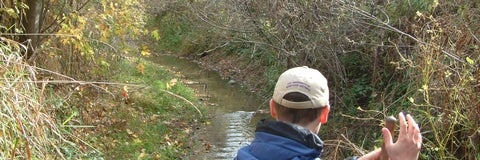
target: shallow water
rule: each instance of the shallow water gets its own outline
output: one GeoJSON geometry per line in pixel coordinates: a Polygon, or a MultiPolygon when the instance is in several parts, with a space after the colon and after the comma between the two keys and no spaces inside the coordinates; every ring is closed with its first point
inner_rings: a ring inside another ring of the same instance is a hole
{"type": "Polygon", "coordinates": [[[258,120],[263,118],[267,118],[268,114],[262,113],[258,113],[257,110],[266,110],[268,104],[252,93],[243,88],[238,84],[233,85],[228,83],[229,80],[222,79],[217,72],[203,69],[195,63],[185,59],[164,55],[160,55],[151,59],[154,62],[167,68],[180,73],[186,80],[184,83],[195,89],[199,96],[199,100],[205,104],[209,113],[212,118],[209,125],[204,128],[200,128],[194,133],[192,141],[196,142],[194,147],[194,152],[187,156],[186,159],[233,159],[238,149],[248,144],[252,139],[255,125],[258,120]]]}

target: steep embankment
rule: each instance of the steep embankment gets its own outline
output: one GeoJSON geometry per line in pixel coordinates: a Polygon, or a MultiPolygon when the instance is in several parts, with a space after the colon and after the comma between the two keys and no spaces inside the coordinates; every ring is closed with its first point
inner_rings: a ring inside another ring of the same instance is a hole
{"type": "Polygon", "coordinates": [[[222,52],[214,52],[210,54],[202,57],[192,56],[187,56],[188,58],[197,63],[201,66],[206,69],[213,70],[219,73],[222,78],[226,79],[231,80],[242,85],[252,92],[256,92],[261,97],[267,98],[269,93],[266,87],[270,80],[265,76],[265,72],[269,66],[262,65],[256,60],[246,56],[231,55],[227,55],[222,52]]]}

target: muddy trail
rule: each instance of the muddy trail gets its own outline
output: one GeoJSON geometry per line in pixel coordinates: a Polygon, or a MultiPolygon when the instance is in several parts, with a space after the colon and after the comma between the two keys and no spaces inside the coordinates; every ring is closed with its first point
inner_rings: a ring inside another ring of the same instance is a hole
{"type": "Polygon", "coordinates": [[[195,63],[189,60],[172,56],[164,55],[159,55],[150,59],[150,60],[170,70],[180,76],[183,83],[194,89],[200,102],[205,105],[209,120],[203,127],[198,127],[192,136],[191,143],[192,152],[184,159],[233,159],[238,149],[248,144],[253,137],[254,127],[256,123],[261,119],[269,117],[269,114],[265,112],[267,103],[262,99],[242,86],[234,80],[223,79],[217,72],[209,70],[205,70],[195,63]]]}

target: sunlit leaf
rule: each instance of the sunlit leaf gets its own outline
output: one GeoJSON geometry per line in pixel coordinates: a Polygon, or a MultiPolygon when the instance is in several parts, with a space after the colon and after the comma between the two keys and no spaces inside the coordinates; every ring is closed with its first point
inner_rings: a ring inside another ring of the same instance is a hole
{"type": "Polygon", "coordinates": [[[153,30],[151,34],[153,38],[157,41],[161,40],[160,39],[160,35],[158,30],[154,30],[154,32],[153,30]]]}
{"type": "Polygon", "coordinates": [[[419,18],[420,17],[423,15],[420,11],[417,11],[416,14],[419,18]]]}
{"type": "Polygon", "coordinates": [[[133,139],[134,144],[141,144],[142,142],[143,141],[138,138],[134,138],[136,139],[133,139]]]}
{"type": "Polygon", "coordinates": [[[142,149],[142,150],[141,154],[138,155],[137,160],[145,159],[147,155],[144,151],[146,149],[142,149]]]}
{"type": "Polygon", "coordinates": [[[167,81],[166,87],[167,85],[167,89],[171,89],[171,87],[175,86],[177,82],[177,79],[174,79],[170,80],[168,83],[167,81]]]}
{"type": "Polygon", "coordinates": [[[107,61],[103,60],[100,62],[101,65],[105,67],[109,67],[110,65],[107,61]]]}
{"type": "Polygon", "coordinates": [[[169,146],[173,145],[172,141],[168,135],[165,135],[164,138],[165,143],[169,146]]]}
{"type": "Polygon", "coordinates": [[[424,91],[428,90],[429,86],[428,88],[428,85],[424,84],[423,86],[422,84],[422,88],[424,91]]]}
{"type": "Polygon", "coordinates": [[[132,134],[134,133],[129,129],[126,129],[127,134],[131,135],[132,134]]]}
{"type": "Polygon", "coordinates": [[[183,130],[184,132],[184,133],[188,134],[192,133],[192,130],[188,128],[187,128],[183,130]]]}
{"type": "Polygon", "coordinates": [[[446,79],[447,78],[451,76],[453,74],[448,70],[444,72],[445,74],[446,79]]]}
{"type": "Polygon", "coordinates": [[[474,60],[469,57],[466,57],[466,61],[471,65],[472,65],[476,62],[474,60]]]}
{"type": "MultiPolygon", "coordinates": [[[[128,99],[129,98],[128,91],[128,86],[124,86],[123,89],[122,94],[121,92],[122,97],[128,99]]],[[[128,128],[127,131],[128,133],[128,128]]]]}
{"type": "Polygon", "coordinates": [[[15,19],[18,18],[18,15],[13,8],[0,8],[0,13],[2,12],[6,12],[7,14],[15,19]]]}
{"type": "Polygon", "coordinates": [[[141,143],[141,140],[138,139],[138,135],[134,132],[128,129],[127,128],[127,133],[134,138],[134,143],[141,143]]]}
{"type": "Polygon", "coordinates": [[[414,99],[412,97],[408,97],[408,100],[412,103],[414,103],[414,99]]]}
{"type": "Polygon", "coordinates": [[[141,53],[143,56],[147,56],[147,57],[151,55],[150,51],[147,46],[143,46],[142,49],[141,53]]]}

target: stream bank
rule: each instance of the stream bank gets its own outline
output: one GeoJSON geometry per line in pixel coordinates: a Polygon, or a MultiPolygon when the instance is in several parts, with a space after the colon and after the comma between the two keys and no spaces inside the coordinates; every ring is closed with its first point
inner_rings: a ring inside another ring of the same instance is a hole
{"type": "Polygon", "coordinates": [[[251,140],[256,122],[263,118],[268,118],[269,114],[264,111],[267,109],[267,104],[264,99],[260,97],[239,82],[232,82],[232,79],[225,79],[218,71],[205,69],[197,63],[185,58],[165,55],[158,55],[149,59],[151,61],[167,68],[178,75],[182,82],[188,86],[194,89],[199,101],[205,108],[209,120],[201,127],[197,127],[195,132],[192,135],[190,147],[193,151],[184,159],[231,159],[236,155],[236,151],[241,147],[247,145],[251,140]]]}
{"type": "MultiPolygon", "coordinates": [[[[241,84],[247,90],[251,92],[264,99],[268,99],[270,97],[269,88],[273,87],[275,80],[269,80],[266,75],[266,73],[270,66],[262,64],[260,61],[256,60],[252,57],[244,55],[235,55],[227,54],[220,52],[211,52],[210,54],[203,56],[198,56],[195,54],[184,54],[179,57],[184,57],[194,62],[203,68],[208,70],[212,70],[216,72],[220,75],[222,79],[233,80],[241,84]]],[[[276,77],[280,75],[275,75],[272,77],[276,77]]]]}

